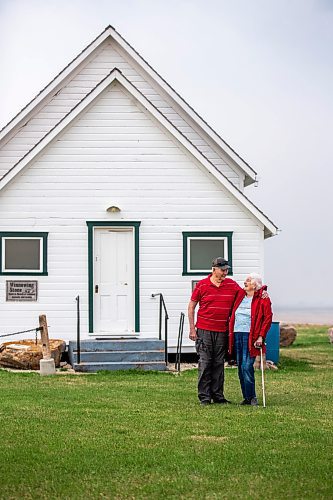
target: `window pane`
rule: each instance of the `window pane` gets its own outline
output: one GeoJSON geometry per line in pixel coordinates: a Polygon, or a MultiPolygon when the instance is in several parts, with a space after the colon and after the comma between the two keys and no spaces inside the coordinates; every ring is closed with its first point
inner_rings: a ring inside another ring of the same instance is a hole
{"type": "Polygon", "coordinates": [[[224,257],[224,240],[206,240],[195,239],[189,240],[190,248],[190,270],[205,270],[209,271],[211,268],[212,260],[217,257],[224,257]]]}
{"type": "Polygon", "coordinates": [[[26,270],[40,270],[40,239],[5,239],[5,269],[26,270]]]}

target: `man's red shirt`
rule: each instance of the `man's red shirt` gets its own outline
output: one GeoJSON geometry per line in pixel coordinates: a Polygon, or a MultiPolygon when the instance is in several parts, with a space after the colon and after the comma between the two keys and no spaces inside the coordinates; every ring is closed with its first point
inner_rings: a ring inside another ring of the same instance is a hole
{"type": "Polygon", "coordinates": [[[228,322],[236,295],[242,289],[236,282],[229,278],[225,278],[219,286],[214,285],[210,279],[212,275],[209,275],[208,277],[198,282],[191,296],[191,300],[199,303],[199,307],[196,324],[196,328],[213,331],[222,332],[226,332],[228,328],[228,322]]]}

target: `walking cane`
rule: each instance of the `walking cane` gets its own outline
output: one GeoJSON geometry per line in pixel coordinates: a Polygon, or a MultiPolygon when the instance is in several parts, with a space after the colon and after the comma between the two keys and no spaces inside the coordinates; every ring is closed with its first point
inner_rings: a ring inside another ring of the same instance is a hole
{"type": "Polygon", "coordinates": [[[262,347],[260,347],[260,363],[261,367],[262,383],[263,402],[263,406],[264,408],[266,407],[265,392],[264,373],[264,371],[263,358],[262,347]]]}

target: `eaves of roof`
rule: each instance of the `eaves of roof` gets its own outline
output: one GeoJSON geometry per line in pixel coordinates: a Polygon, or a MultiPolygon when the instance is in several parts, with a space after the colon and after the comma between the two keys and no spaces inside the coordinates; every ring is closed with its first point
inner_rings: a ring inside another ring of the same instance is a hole
{"type": "Polygon", "coordinates": [[[115,68],[102,80],[70,111],[22,158],[4,175],[0,182],[0,190],[4,187],[44,149],[73,119],[77,116],[104,90],[114,81],[116,80],[146,108],[190,153],[247,209],[255,217],[263,224],[266,238],[277,234],[278,229],[272,221],[260,210],[223,174],[200,152],[198,148],[189,141],[185,135],[181,132],[124,76],[119,69],[115,68]]]}
{"type": "MultiPolygon", "coordinates": [[[[247,166],[245,173],[254,183],[256,180],[257,172],[229,145],[202,117],[195,111],[193,107],[189,105],[186,101],[165,79],[144,59],[140,53],[129,44],[116,29],[111,26],[107,27],[112,30],[122,41],[127,47],[131,49],[144,64],[163,82],[166,87],[170,89],[173,94],[177,96],[182,103],[193,113],[200,122],[205,125],[210,132],[210,134],[215,141],[217,140],[222,142],[225,147],[242,162],[242,165],[238,165],[244,170],[244,166],[247,166]]],[[[247,185],[252,183],[249,181],[247,185]]]]}
{"type": "Polygon", "coordinates": [[[40,97],[45,98],[44,94],[46,95],[53,90],[54,86],[58,85],[60,77],[69,69],[72,71],[73,67],[78,60],[91,48],[95,48],[96,43],[110,28],[115,29],[110,26],[107,27],[72,60],[68,64],[30,101],[3,127],[0,130],[0,141],[4,137],[10,132],[11,128],[10,126],[15,122],[14,125],[15,126],[18,119],[21,121],[25,118],[25,112],[29,112],[31,108],[40,97]],[[24,115],[21,118],[20,115],[24,115]]]}
{"type": "Polygon", "coordinates": [[[251,166],[214,130],[210,126],[184,99],[175,89],[168,84],[164,78],[159,75],[152,67],[122,36],[115,28],[109,25],[89,44],[60,72],[23,108],[15,115],[13,119],[4,126],[0,131],[0,142],[17,125],[21,123],[30,112],[50,93],[60,84],[62,78],[64,78],[75,69],[75,67],[79,64],[109,36],[121,45],[124,50],[128,52],[144,70],[148,72],[151,76],[167,93],[194,121],[214,142],[222,151],[230,157],[245,174],[245,186],[255,182],[257,174],[251,166]]]}

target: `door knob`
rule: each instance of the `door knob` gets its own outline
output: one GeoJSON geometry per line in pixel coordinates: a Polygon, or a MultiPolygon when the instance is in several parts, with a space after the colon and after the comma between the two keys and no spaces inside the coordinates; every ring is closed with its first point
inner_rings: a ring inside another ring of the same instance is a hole
{"type": "Polygon", "coordinates": [[[98,293],[99,289],[99,285],[95,285],[95,293],[98,293]]]}

